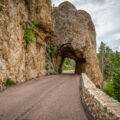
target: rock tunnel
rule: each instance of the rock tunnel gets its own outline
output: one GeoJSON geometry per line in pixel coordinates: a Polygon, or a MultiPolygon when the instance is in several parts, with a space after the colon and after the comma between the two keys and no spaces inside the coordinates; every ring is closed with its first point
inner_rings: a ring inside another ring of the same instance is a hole
{"type": "Polygon", "coordinates": [[[82,10],[78,10],[69,2],[63,2],[63,3],[53,9],[52,18],[54,22],[55,34],[55,35],[53,38],[52,43],[56,48],[58,52],[58,56],[56,59],[56,70],[60,73],[62,72],[62,68],[63,62],[66,57],[68,57],[75,60],[76,62],[75,73],[77,74],[86,73],[96,86],[100,87],[102,84],[101,73],[99,68],[99,64],[96,53],[96,34],[95,27],[92,21],[91,17],[87,12],[82,10]]]}
{"type": "Polygon", "coordinates": [[[85,70],[84,66],[86,61],[85,58],[84,58],[82,53],[79,53],[79,56],[77,56],[75,51],[68,45],[69,46],[65,46],[61,48],[61,53],[60,54],[61,58],[58,70],[59,73],[62,73],[62,69],[63,63],[65,58],[67,57],[71,59],[75,60],[76,63],[75,68],[75,74],[80,74],[85,72],[85,70]]]}

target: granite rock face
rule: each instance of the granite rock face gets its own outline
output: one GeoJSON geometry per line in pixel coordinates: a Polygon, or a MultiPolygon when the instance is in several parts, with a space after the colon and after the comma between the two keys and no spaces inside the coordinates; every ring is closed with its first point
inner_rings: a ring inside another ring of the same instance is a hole
{"type": "Polygon", "coordinates": [[[71,3],[67,2],[64,2],[61,4],[53,10],[52,14],[52,18],[54,22],[55,30],[55,35],[56,35],[53,39],[54,42],[53,43],[56,48],[58,51],[58,56],[56,62],[56,68],[60,74],[62,70],[62,65],[65,57],[68,57],[74,59],[76,62],[76,69],[75,71],[77,74],[86,73],[94,83],[96,86],[100,87],[102,84],[101,73],[99,67],[99,65],[96,53],[96,35],[95,28],[90,15],[85,11],[81,10],[77,10],[71,3]]]}
{"type": "Polygon", "coordinates": [[[19,82],[23,82],[23,81],[38,77],[45,74],[45,51],[47,40],[49,40],[52,28],[51,15],[51,1],[49,0],[11,0],[7,1],[5,0],[1,0],[0,2],[0,6],[2,6],[0,12],[0,89],[2,89],[3,85],[5,82],[7,78],[11,78],[12,81],[16,83],[19,82]],[[35,38],[34,43],[32,43],[27,47],[24,39],[24,35],[25,29],[29,26],[35,22],[38,24],[36,29],[35,32],[35,38]]]}

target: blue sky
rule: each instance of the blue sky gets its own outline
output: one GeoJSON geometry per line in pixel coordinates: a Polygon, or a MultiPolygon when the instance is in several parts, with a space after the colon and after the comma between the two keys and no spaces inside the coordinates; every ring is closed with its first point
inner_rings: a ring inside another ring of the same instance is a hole
{"type": "MultiPolygon", "coordinates": [[[[75,5],[77,9],[80,9],[85,10],[90,14],[95,25],[97,36],[96,41],[97,39],[97,45],[99,48],[99,46],[102,40],[104,42],[114,50],[119,50],[120,52],[120,0],[67,0],[75,5]]],[[[66,0],[52,0],[52,4],[56,4],[54,5],[57,6],[61,3],[65,1],[66,0]]]]}

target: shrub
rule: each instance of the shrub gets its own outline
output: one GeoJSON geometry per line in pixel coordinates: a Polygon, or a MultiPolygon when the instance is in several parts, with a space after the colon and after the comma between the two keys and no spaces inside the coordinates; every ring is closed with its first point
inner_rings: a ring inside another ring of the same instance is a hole
{"type": "Polygon", "coordinates": [[[40,24],[40,20],[36,20],[38,21],[34,21],[33,23],[35,27],[38,27],[40,24]]]}
{"type": "Polygon", "coordinates": [[[49,60],[50,59],[49,56],[46,56],[46,60],[49,60]]]}
{"type": "Polygon", "coordinates": [[[47,63],[46,68],[47,72],[49,69],[49,65],[47,63]]]}
{"type": "Polygon", "coordinates": [[[52,15],[55,19],[57,16],[57,11],[55,9],[52,14],[52,15]]]}
{"type": "Polygon", "coordinates": [[[4,8],[1,4],[0,7],[0,12],[4,10],[4,8]]]}
{"type": "Polygon", "coordinates": [[[49,75],[54,75],[54,73],[50,72],[49,75]]]}
{"type": "Polygon", "coordinates": [[[7,87],[11,86],[15,84],[16,83],[12,82],[10,78],[7,78],[6,82],[5,83],[6,88],[7,87]]]}
{"type": "Polygon", "coordinates": [[[115,96],[116,94],[116,98],[120,103],[120,68],[116,68],[115,70],[114,68],[113,77],[113,81],[114,91],[115,96]]]}
{"type": "Polygon", "coordinates": [[[107,86],[106,87],[102,89],[106,94],[115,99],[116,97],[116,95],[114,93],[114,88],[112,80],[111,82],[107,82],[107,86]]]}
{"type": "Polygon", "coordinates": [[[52,45],[53,44],[48,43],[47,47],[46,48],[46,67],[47,75],[52,75],[56,73],[55,68],[54,61],[57,56],[58,56],[58,52],[57,51],[52,45]]]}
{"type": "Polygon", "coordinates": [[[35,33],[33,28],[27,28],[24,33],[24,38],[26,42],[26,46],[27,46],[31,43],[34,43],[35,41],[34,42],[35,38],[35,33]]]}
{"type": "Polygon", "coordinates": [[[58,53],[57,52],[52,46],[51,44],[48,44],[47,48],[46,46],[46,51],[50,56],[57,57],[58,53]]]}

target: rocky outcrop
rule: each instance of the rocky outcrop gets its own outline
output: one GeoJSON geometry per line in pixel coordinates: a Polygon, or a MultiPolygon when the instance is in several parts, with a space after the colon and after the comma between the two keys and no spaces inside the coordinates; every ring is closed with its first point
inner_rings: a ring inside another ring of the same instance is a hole
{"type": "Polygon", "coordinates": [[[58,6],[56,9],[55,7],[52,13],[52,17],[54,22],[55,28],[55,33],[56,37],[53,38],[53,43],[56,48],[58,52],[58,56],[56,60],[56,68],[59,73],[61,73],[62,69],[62,65],[65,57],[68,57],[74,59],[76,62],[76,71],[74,71],[78,74],[85,73],[89,76],[96,86],[100,87],[102,84],[101,74],[100,71],[97,57],[96,52],[96,34],[94,25],[90,16],[86,11],[81,10],[77,10],[71,3],[67,2],[64,2],[58,6]]]}
{"type": "Polygon", "coordinates": [[[5,1],[7,0],[1,0],[0,3],[0,90],[8,77],[9,78],[16,83],[18,82],[22,82],[45,74],[45,54],[46,44],[47,40],[49,40],[52,28],[51,15],[51,1],[49,0],[11,0],[5,1]],[[30,45],[26,47],[26,42],[24,38],[25,30],[29,28],[32,32],[34,33],[28,33],[27,37],[32,36],[28,34],[30,34],[34,35],[31,37],[35,36],[34,41],[34,43],[28,44],[30,45]],[[33,28],[30,29],[31,26],[35,26],[34,30],[32,30],[33,28]]]}

